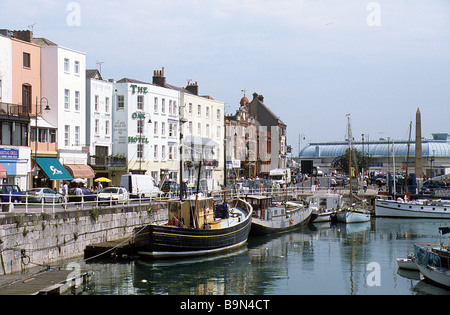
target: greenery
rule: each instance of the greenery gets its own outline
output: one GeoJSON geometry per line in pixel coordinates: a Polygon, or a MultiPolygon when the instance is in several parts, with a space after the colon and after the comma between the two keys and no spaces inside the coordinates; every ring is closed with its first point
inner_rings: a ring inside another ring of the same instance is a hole
{"type": "MultiPolygon", "coordinates": [[[[356,173],[357,173],[361,172],[363,168],[367,170],[370,166],[370,157],[366,155],[361,155],[363,154],[355,149],[352,150],[353,153],[352,156],[352,164],[354,168],[356,163],[357,168],[356,173]],[[355,160],[354,162],[355,158],[356,156],[356,162],[355,160]]],[[[337,163],[335,165],[339,168],[340,168],[347,174],[348,174],[349,168],[349,149],[347,149],[346,152],[337,159],[337,163]]]]}
{"type": "Polygon", "coordinates": [[[93,220],[96,221],[100,215],[100,208],[96,207],[95,207],[90,210],[90,215],[93,220]]]}

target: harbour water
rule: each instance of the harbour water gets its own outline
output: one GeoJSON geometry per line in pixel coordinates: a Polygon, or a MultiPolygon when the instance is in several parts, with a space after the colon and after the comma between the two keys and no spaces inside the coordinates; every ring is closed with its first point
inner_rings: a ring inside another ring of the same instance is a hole
{"type": "Polygon", "coordinates": [[[261,237],[250,237],[247,245],[238,251],[214,257],[150,262],[142,260],[97,260],[81,263],[81,268],[95,271],[93,279],[87,286],[78,289],[74,294],[101,295],[154,295],[158,294],[183,295],[358,295],[386,294],[391,295],[450,294],[448,291],[423,282],[417,272],[399,270],[396,260],[413,252],[414,243],[438,243],[442,241],[448,243],[448,236],[440,237],[437,227],[450,225],[450,220],[372,218],[371,222],[354,224],[315,224],[290,233],[261,237]]]}

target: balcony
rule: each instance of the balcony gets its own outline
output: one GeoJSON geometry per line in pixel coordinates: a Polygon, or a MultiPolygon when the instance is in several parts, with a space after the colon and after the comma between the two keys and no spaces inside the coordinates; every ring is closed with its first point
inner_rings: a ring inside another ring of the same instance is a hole
{"type": "Polygon", "coordinates": [[[88,164],[95,170],[100,170],[121,171],[126,171],[127,169],[127,158],[125,157],[103,156],[101,156],[91,155],[88,160],[88,164]]]}
{"type": "Polygon", "coordinates": [[[11,117],[11,116],[20,118],[24,118],[28,120],[30,116],[30,112],[28,106],[24,105],[18,105],[7,103],[0,102],[0,116],[6,116],[11,117]]]}

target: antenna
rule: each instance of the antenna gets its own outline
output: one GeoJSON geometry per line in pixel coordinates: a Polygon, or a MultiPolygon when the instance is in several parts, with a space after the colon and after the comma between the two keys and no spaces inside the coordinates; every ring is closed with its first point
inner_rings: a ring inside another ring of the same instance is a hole
{"type": "Polygon", "coordinates": [[[105,62],[101,62],[97,61],[96,63],[99,67],[99,70],[101,76],[102,68],[102,64],[106,63],[105,62]]]}
{"type": "Polygon", "coordinates": [[[240,91],[244,93],[244,98],[246,95],[246,89],[243,89],[240,91]]]}
{"type": "Polygon", "coordinates": [[[34,31],[34,26],[38,23],[32,23],[34,24],[28,25],[28,29],[32,31],[33,33],[34,31]]]}

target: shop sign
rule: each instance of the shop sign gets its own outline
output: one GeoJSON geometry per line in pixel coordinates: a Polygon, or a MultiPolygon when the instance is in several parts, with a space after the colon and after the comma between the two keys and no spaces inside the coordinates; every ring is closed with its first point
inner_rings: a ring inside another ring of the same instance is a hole
{"type": "Polygon", "coordinates": [[[0,159],[18,159],[19,157],[19,151],[18,149],[4,148],[0,148],[0,159]]]}

